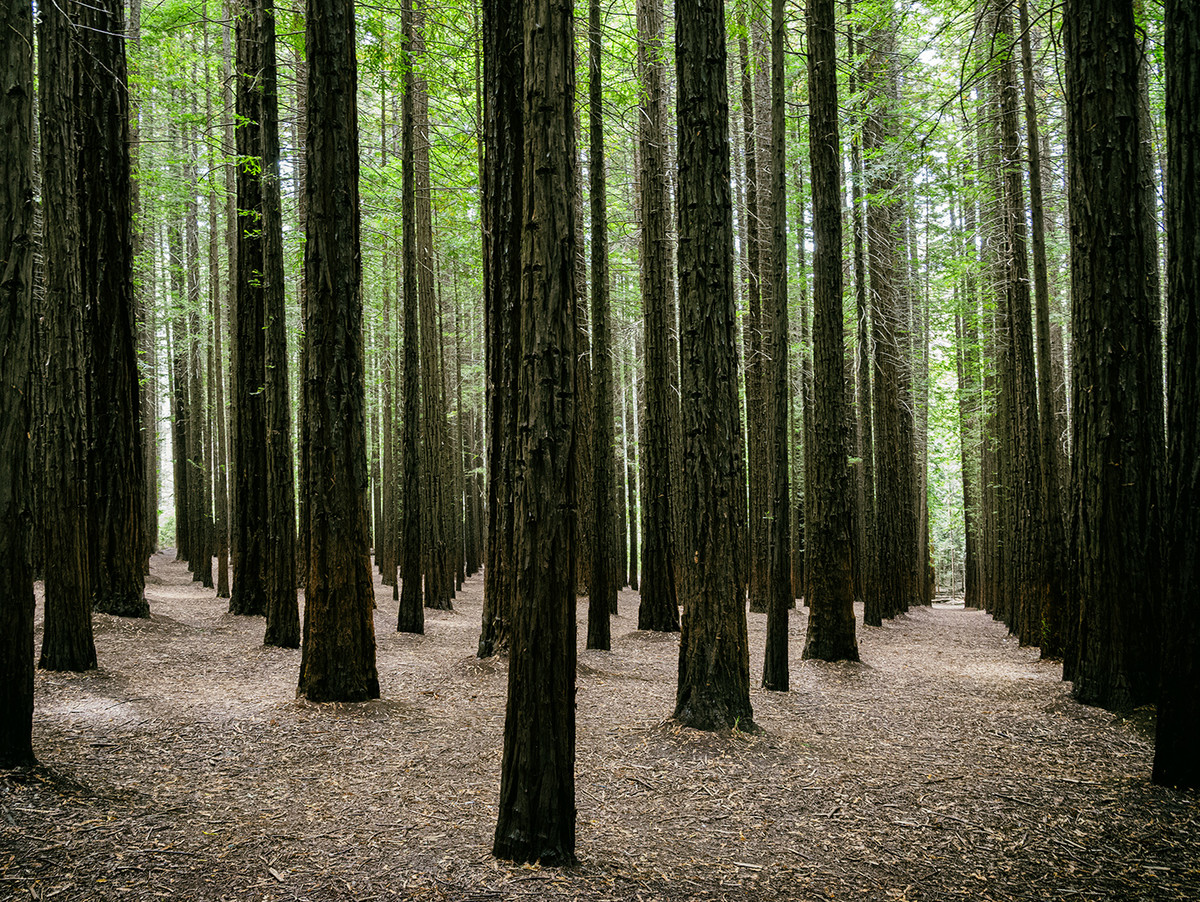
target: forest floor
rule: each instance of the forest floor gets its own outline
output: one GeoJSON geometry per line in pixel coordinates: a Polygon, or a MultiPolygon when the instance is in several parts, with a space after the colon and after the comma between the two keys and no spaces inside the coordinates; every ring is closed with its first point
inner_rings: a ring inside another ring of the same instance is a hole
{"type": "MultiPolygon", "coordinates": [[[[791,692],[752,691],[757,732],[712,735],[672,724],[678,638],[636,631],[636,593],[622,592],[611,652],[584,651],[585,601],[579,609],[576,868],[513,867],[489,855],[496,813],[507,673],[504,659],[476,659],[483,581],[469,580],[450,613],[427,611],[425,636],[396,634],[391,590],[377,584],[377,657],[382,699],[362,704],[312,704],[294,699],[300,652],[262,647],[263,620],[227,615],[225,601],[191,583],[183,566],[156,554],[147,590],[153,616],[146,621],[94,616],[100,670],[82,674],[37,672],[34,741],[39,767],[0,775],[0,899],[119,900],[539,900],[869,900],[1200,899],[1200,802],[1151,785],[1152,744],[1142,724],[1074,703],[1057,667],[1022,647],[985,614],[948,603],[917,610],[873,630],[859,628],[862,665],[801,662],[806,616],[797,609],[790,621],[791,692]]],[[[752,683],[760,676],[766,616],[750,614],[752,683]]]]}

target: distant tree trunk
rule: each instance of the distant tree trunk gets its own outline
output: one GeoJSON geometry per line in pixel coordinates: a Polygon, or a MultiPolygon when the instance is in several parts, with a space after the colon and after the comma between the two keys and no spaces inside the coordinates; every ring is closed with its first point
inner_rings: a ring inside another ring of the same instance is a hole
{"type": "Polygon", "coordinates": [[[847,468],[846,403],[843,343],[842,300],[843,291],[840,139],[838,135],[834,0],[814,0],[809,4],[807,22],[810,107],[809,137],[814,215],[814,305],[813,328],[814,374],[813,446],[805,458],[810,469],[806,510],[806,545],[810,570],[807,581],[810,614],[803,657],[829,661],[859,659],[855,632],[851,559],[851,503],[847,468]]]}
{"type": "Polygon", "coordinates": [[[266,615],[269,592],[267,531],[264,527],[270,520],[267,447],[267,406],[265,380],[266,333],[265,286],[274,274],[266,270],[265,233],[271,223],[264,211],[266,189],[264,137],[267,97],[265,69],[266,37],[263,29],[273,26],[273,14],[268,16],[268,0],[256,0],[240,8],[237,19],[236,148],[241,161],[237,174],[237,265],[234,348],[234,370],[231,402],[234,413],[234,491],[233,582],[229,613],[244,615],[266,615]]]}
{"type": "MultiPolygon", "coordinates": [[[[215,424],[212,471],[214,486],[214,551],[217,557],[217,597],[228,598],[230,593],[229,576],[228,509],[226,409],[224,380],[223,331],[219,218],[220,207],[216,186],[218,168],[211,144],[208,156],[208,225],[209,265],[211,292],[211,317],[208,370],[210,407],[215,424]]],[[[212,83],[207,79],[205,95],[205,120],[212,128],[214,124],[212,108],[212,83]]],[[[233,291],[232,281],[226,280],[224,297],[227,303],[233,291]]],[[[205,26],[204,34],[205,54],[207,58],[209,45],[208,30],[205,26]]]]}
{"type": "MultiPolygon", "coordinates": [[[[309,344],[306,335],[301,335],[298,359],[299,377],[296,381],[299,387],[298,395],[297,452],[299,473],[307,472],[309,465],[307,457],[309,446],[307,439],[307,395],[302,381],[306,372],[309,344]]],[[[298,495],[298,531],[296,547],[296,562],[299,585],[305,585],[309,568],[311,525],[309,498],[301,491],[298,495]]],[[[307,133],[308,113],[307,81],[308,75],[307,60],[304,49],[300,47],[296,66],[297,96],[296,133],[300,142],[304,141],[307,133]]],[[[302,235],[307,233],[307,157],[298,147],[296,156],[297,208],[297,228],[302,235]]],[[[305,266],[300,265],[298,275],[298,294],[301,322],[307,319],[308,291],[305,266]]],[[[298,32],[304,28],[303,19],[304,3],[298,2],[296,12],[293,17],[293,29],[298,32]]]]}
{"type": "Polygon", "coordinates": [[[452,608],[453,574],[447,511],[447,478],[448,430],[440,350],[441,334],[434,273],[429,148],[428,87],[421,70],[424,53],[424,0],[415,0],[413,7],[413,38],[409,51],[416,70],[413,79],[417,273],[421,352],[420,366],[422,407],[421,420],[423,441],[422,488],[425,573],[425,607],[447,611],[452,608]]]}
{"type": "Polygon", "coordinates": [[[1062,569],[1065,563],[1060,480],[1056,439],[1051,353],[1049,286],[1045,231],[1040,130],[1035,99],[1031,41],[1027,0],[1018,0],[1024,92],[1025,123],[1029,156],[1031,233],[1033,258],[1033,280],[1035,300],[1037,387],[1040,461],[1045,534],[1043,544],[1045,557],[1046,589],[1042,609],[1037,615],[1042,626],[1041,645],[1043,658],[1060,658],[1063,650],[1062,619],[1062,569]]]}
{"type": "Polygon", "coordinates": [[[521,364],[517,374],[517,393],[521,410],[514,523],[515,603],[498,817],[492,853],[501,858],[550,865],[573,864],[575,841],[575,673],[576,669],[574,532],[575,330],[575,133],[573,112],[575,64],[572,5],[556,0],[533,0],[525,4],[523,30],[528,66],[525,71],[523,117],[530,127],[524,130],[522,218],[500,220],[500,229],[521,232],[521,364]]]}
{"type": "Polygon", "coordinates": [[[310,498],[311,530],[302,653],[298,693],[311,701],[356,701],[379,697],[373,618],[373,595],[367,535],[368,490],[366,464],[365,387],[358,178],[359,162],[354,6],[352,0],[308,0],[306,23],[309,114],[306,148],[308,218],[305,247],[308,316],[304,324],[309,346],[305,382],[309,449],[302,489],[310,498]]]}
{"type": "Polygon", "coordinates": [[[676,44],[679,193],[679,241],[678,258],[681,335],[684,494],[689,500],[687,536],[692,546],[685,556],[692,574],[686,583],[675,716],[682,725],[703,729],[752,728],[745,605],[738,562],[740,520],[737,494],[744,491],[739,464],[742,433],[738,415],[736,331],[733,282],[733,238],[727,89],[724,77],[709,77],[726,69],[724,6],[715,0],[705,0],[677,8],[676,44]]]}
{"type": "Polygon", "coordinates": [[[1197,552],[1200,541],[1200,328],[1196,314],[1196,300],[1200,295],[1200,54],[1200,9],[1184,0],[1166,0],[1167,170],[1165,179],[1168,239],[1167,255],[1169,448],[1167,528],[1168,545],[1161,681],[1158,700],[1153,780],[1159,784],[1194,790],[1200,788],[1200,694],[1196,693],[1200,664],[1200,577],[1197,552]]]}
{"type": "MultiPolygon", "coordinates": [[[[910,497],[904,484],[903,458],[909,451],[904,439],[901,403],[907,360],[907,342],[902,335],[900,253],[899,179],[894,160],[895,116],[893,109],[896,77],[891,57],[895,44],[894,26],[884,24],[873,35],[874,46],[867,68],[878,73],[868,88],[874,103],[864,126],[864,148],[868,154],[882,154],[886,162],[872,168],[868,176],[866,226],[870,246],[869,265],[874,384],[876,543],[875,573],[878,579],[877,590],[866,593],[864,617],[865,625],[878,626],[907,603],[908,575],[912,568],[912,550],[908,546],[902,520],[909,515],[910,497]]],[[[806,509],[806,520],[813,514],[806,509]]]]}
{"type": "Polygon", "coordinates": [[[286,648],[300,647],[300,629],[297,596],[295,486],[289,385],[283,256],[279,134],[275,39],[275,11],[271,0],[264,0],[260,33],[262,61],[260,138],[261,142],[262,239],[262,313],[265,330],[263,383],[266,395],[266,476],[267,480],[266,615],[265,645],[286,648]]]}
{"type": "MultiPolygon", "coordinates": [[[[190,533],[193,539],[188,559],[193,578],[207,588],[213,588],[212,562],[213,552],[209,457],[209,411],[205,391],[204,365],[207,358],[206,346],[200,323],[200,314],[205,305],[201,298],[199,234],[199,207],[195,191],[189,191],[185,203],[186,312],[188,401],[187,418],[189,435],[193,440],[189,445],[187,489],[189,493],[190,533]]],[[[196,162],[198,155],[198,131],[194,123],[197,113],[195,95],[190,95],[187,103],[190,120],[185,137],[184,185],[199,184],[196,162]]]]}
{"type": "Polygon", "coordinates": [[[763,530],[769,512],[765,481],[766,454],[762,406],[762,251],[764,246],[761,209],[766,206],[766,190],[759,180],[764,169],[759,158],[756,102],[762,102],[763,98],[756,98],[754,89],[755,65],[750,45],[750,30],[759,31],[757,16],[746,16],[747,3],[739,4],[739,48],[744,139],[745,181],[745,234],[747,273],[746,290],[746,312],[743,329],[747,450],[748,498],[746,531],[749,544],[747,583],[750,611],[764,614],[769,606],[766,585],[767,558],[763,530]]]}
{"type": "Polygon", "coordinates": [[[91,416],[89,520],[93,598],[96,611],[132,617],[148,617],[149,607],[144,596],[143,482],[133,274],[133,243],[129,146],[129,114],[124,5],[120,0],[101,0],[97,4],[79,6],[75,25],[83,71],[77,87],[78,166],[81,278],[88,321],[86,342],[91,363],[87,383],[91,416]]]}
{"type": "Polygon", "coordinates": [[[91,620],[92,590],[88,563],[86,471],[87,426],[84,369],[84,299],[79,256],[80,228],[76,188],[75,103],[83,70],[75,26],[59,6],[44,9],[38,31],[38,76],[45,259],[57,262],[44,267],[45,289],[44,308],[48,324],[45,398],[47,430],[45,508],[42,513],[46,559],[44,632],[39,665],[42,669],[83,671],[97,667],[91,620]]]}
{"type": "Polygon", "coordinates": [[[788,689],[788,609],[794,601],[790,569],[790,494],[788,464],[788,375],[787,252],[785,167],[784,0],[771,0],[771,151],[771,289],[763,301],[764,337],[763,388],[766,458],[765,474],[770,514],[764,530],[768,551],[766,592],[768,617],[762,686],[783,692],[788,689]]]}
{"type": "Polygon", "coordinates": [[[672,499],[673,472],[670,459],[671,413],[673,402],[669,355],[674,316],[669,317],[674,289],[668,228],[669,206],[666,177],[664,56],[664,17],[662,0],[641,0],[637,3],[638,67],[641,86],[638,139],[641,224],[639,254],[644,316],[645,365],[647,388],[643,462],[645,492],[642,509],[644,549],[638,629],[673,631],[679,630],[678,591],[674,542],[672,499]]]}
{"type": "Polygon", "coordinates": [[[1144,194],[1138,189],[1140,144],[1135,26],[1131,0],[1068,0],[1063,15],[1066,58],[1072,274],[1073,370],[1073,500],[1077,505],[1074,555],[1080,619],[1074,691],[1078,700],[1115,709],[1136,707],[1154,699],[1158,683],[1159,607],[1161,573],[1160,470],[1163,453],[1163,407],[1157,301],[1147,282],[1144,194]]]}
{"type": "Polygon", "coordinates": [[[591,229],[591,315],[593,334],[593,383],[594,407],[592,421],[593,473],[596,525],[592,532],[591,563],[586,648],[606,650],[611,648],[610,611],[616,603],[617,588],[613,579],[613,470],[613,410],[612,361],[610,331],[607,211],[603,123],[602,24],[599,0],[590,0],[588,34],[589,60],[589,162],[591,229]]]}
{"type": "MultiPolygon", "coordinates": [[[[225,0],[226,23],[223,29],[223,48],[221,64],[222,108],[225,125],[223,147],[227,160],[224,167],[226,276],[228,308],[228,325],[219,338],[223,344],[228,339],[229,359],[228,370],[221,354],[216,355],[222,371],[222,380],[227,382],[230,402],[236,395],[237,351],[236,331],[237,326],[238,270],[237,257],[239,222],[237,200],[238,167],[236,163],[235,110],[233,68],[235,64],[234,16],[231,5],[234,0],[225,0]]],[[[226,494],[228,504],[223,535],[218,538],[218,547],[226,546],[231,571],[235,553],[232,529],[236,520],[236,512],[240,503],[236,495],[238,466],[236,456],[237,411],[226,414],[225,424],[227,431],[224,443],[226,466],[226,494]],[[233,475],[232,483],[228,477],[231,471],[233,475]]],[[[226,573],[223,587],[218,576],[218,597],[231,598],[229,577],[226,573]]]]}
{"type": "MultiPolygon", "coordinates": [[[[641,357],[641,338],[635,334],[633,341],[628,344],[627,353],[630,376],[630,399],[628,411],[625,462],[628,497],[626,517],[629,540],[628,573],[627,583],[632,590],[639,591],[640,560],[639,517],[639,496],[640,488],[638,460],[638,420],[641,415],[638,386],[639,382],[638,361],[641,357]]],[[[611,612],[616,613],[615,603],[611,612]]]]}
{"type": "MultiPolygon", "coordinates": [[[[403,382],[403,399],[404,409],[401,444],[403,483],[403,524],[400,532],[402,568],[397,631],[424,634],[424,596],[422,561],[426,538],[422,523],[427,509],[423,502],[426,486],[423,475],[426,462],[420,454],[421,390],[418,323],[418,283],[415,159],[415,120],[414,73],[410,66],[404,72],[405,85],[402,110],[402,248],[404,341],[403,382]]],[[[413,0],[406,0],[402,10],[402,30],[406,48],[414,41],[413,0]]]]}
{"type": "Polygon", "coordinates": [[[6,137],[0,153],[0,769],[35,764],[32,743],[32,719],[34,703],[34,579],[29,552],[31,527],[30,410],[29,397],[32,380],[33,288],[35,245],[33,161],[33,25],[31,5],[19,0],[7,4],[4,29],[0,39],[0,81],[5,87],[5,102],[0,112],[0,124],[6,137]]]}
{"type": "Polygon", "coordinates": [[[514,224],[523,222],[523,138],[524,30],[521,5],[510,0],[487,0],[483,4],[484,64],[484,130],[485,162],[482,176],[486,329],[488,498],[484,604],[478,655],[485,658],[507,647],[513,600],[512,572],[513,505],[517,416],[516,369],[520,356],[516,333],[521,285],[521,233],[514,224]]]}

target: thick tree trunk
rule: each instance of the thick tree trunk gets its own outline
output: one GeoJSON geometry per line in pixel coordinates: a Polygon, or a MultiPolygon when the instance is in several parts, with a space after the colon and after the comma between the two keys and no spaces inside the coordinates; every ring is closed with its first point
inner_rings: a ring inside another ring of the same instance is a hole
{"type": "Polygon", "coordinates": [[[367,540],[368,504],[365,422],[365,385],[358,176],[359,162],[354,6],[352,0],[308,0],[306,23],[309,113],[306,149],[308,218],[305,247],[306,282],[309,295],[305,328],[309,349],[304,381],[308,414],[308,466],[301,489],[309,496],[311,508],[310,565],[307,578],[303,644],[298,693],[313,701],[357,701],[380,696],[375,654],[372,580],[367,540]]]}
{"type": "Polygon", "coordinates": [[[576,636],[575,623],[575,383],[575,177],[574,78],[575,64],[572,5],[561,0],[532,0],[525,4],[523,30],[527,62],[523,93],[524,132],[522,217],[496,223],[504,231],[521,231],[521,366],[516,374],[520,417],[514,511],[514,608],[499,806],[493,851],[500,858],[551,865],[573,863],[576,833],[574,781],[576,636]]]}
{"type": "Polygon", "coordinates": [[[39,668],[80,671],[97,667],[91,620],[92,591],[88,564],[86,470],[87,429],[84,370],[84,304],[79,257],[80,227],[75,184],[77,175],[74,103],[82,73],[75,27],[59,6],[44,10],[38,29],[39,95],[45,259],[57,262],[44,268],[47,354],[45,391],[47,434],[45,508],[42,512],[46,561],[44,629],[39,668]]]}
{"type": "Polygon", "coordinates": [[[141,454],[140,413],[133,287],[133,244],[129,147],[129,115],[124,6],[121,0],[104,0],[78,8],[76,23],[83,74],[76,88],[78,149],[76,185],[79,197],[81,280],[88,319],[87,340],[90,368],[87,383],[91,429],[89,438],[90,476],[89,520],[93,598],[96,610],[123,616],[146,617],[150,611],[144,596],[143,521],[144,461],[141,454]]]}
{"type": "Polygon", "coordinates": [[[724,5],[714,0],[679,6],[676,23],[679,240],[678,261],[681,322],[681,369],[684,494],[689,498],[687,537],[692,546],[684,556],[691,574],[686,582],[675,717],[682,725],[703,729],[752,728],[746,618],[742,576],[738,567],[739,533],[743,524],[736,495],[745,491],[739,449],[743,438],[738,413],[736,331],[733,282],[733,237],[725,42],[724,5]]]}
{"type": "Polygon", "coordinates": [[[35,249],[33,161],[33,22],[30,4],[16,0],[7,4],[4,33],[0,37],[0,81],[5,87],[5,102],[0,114],[5,141],[0,153],[0,769],[34,764],[32,721],[34,702],[34,598],[30,548],[31,523],[30,414],[29,394],[32,383],[33,287],[35,249]]]}
{"type": "Polygon", "coordinates": [[[1167,276],[1168,318],[1169,475],[1168,548],[1160,692],[1158,698],[1155,755],[1153,777],[1156,783],[1194,790],[1200,788],[1200,696],[1195,690],[1200,676],[1200,576],[1197,551],[1200,544],[1200,324],[1197,320],[1196,300],[1200,292],[1200,9],[1185,0],[1166,0],[1167,146],[1166,201],[1168,237],[1167,276]]]}
{"type": "Polygon", "coordinates": [[[1073,311],[1073,498],[1077,506],[1074,556],[1080,616],[1074,692],[1078,700],[1118,710],[1153,701],[1157,691],[1162,566],[1159,481],[1163,455],[1163,407],[1157,301],[1148,286],[1145,195],[1139,188],[1140,141],[1135,26],[1131,0],[1068,0],[1063,16],[1066,57],[1073,311]]]}

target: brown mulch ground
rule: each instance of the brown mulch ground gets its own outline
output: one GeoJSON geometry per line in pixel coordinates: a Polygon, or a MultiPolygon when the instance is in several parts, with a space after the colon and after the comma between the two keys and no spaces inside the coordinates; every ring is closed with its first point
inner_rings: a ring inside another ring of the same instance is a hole
{"type": "MultiPolygon", "coordinates": [[[[1022,648],[983,613],[940,604],[859,634],[863,665],[800,662],[806,619],[802,609],[791,615],[792,692],[752,694],[759,734],[710,735],[671,724],[678,637],[636,632],[636,593],[622,592],[611,653],[582,650],[586,608],[580,606],[577,787],[579,867],[559,869],[511,866],[488,855],[495,818],[506,682],[505,661],[475,659],[482,581],[471,580],[450,613],[428,612],[425,637],[396,634],[391,590],[378,586],[377,641],[382,700],[356,705],[316,705],[294,699],[300,653],[262,647],[263,620],[229,616],[224,602],[189,582],[183,566],[156,555],[148,591],[151,620],[94,617],[101,670],[85,674],[37,673],[35,732],[39,768],[0,775],[0,899],[212,900],[785,899],[1200,899],[1200,803],[1149,784],[1152,744],[1133,724],[1073,702],[1055,667],[1022,648]]],[[[765,615],[749,615],[752,676],[761,673],[765,615]]]]}

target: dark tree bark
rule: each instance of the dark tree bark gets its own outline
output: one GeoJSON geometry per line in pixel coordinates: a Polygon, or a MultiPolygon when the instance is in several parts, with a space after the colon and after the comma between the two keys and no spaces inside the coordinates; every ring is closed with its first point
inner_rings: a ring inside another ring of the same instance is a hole
{"type": "Polygon", "coordinates": [[[8,3],[0,45],[0,84],[4,85],[5,102],[0,112],[0,125],[6,138],[0,153],[0,769],[34,764],[32,725],[34,694],[34,592],[30,552],[31,514],[29,429],[32,352],[34,259],[35,255],[33,161],[33,25],[31,5],[20,0],[8,3]]]}
{"type": "MultiPolygon", "coordinates": [[[[640,382],[637,362],[641,357],[640,337],[635,336],[627,349],[629,373],[630,395],[626,423],[625,448],[625,464],[628,498],[626,518],[629,541],[627,585],[634,591],[639,591],[640,559],[639,514],[639,496],[640,488],[638,460],[638,419],[641,415],[638,386],[640,382]]],[[[616,614],[616,602],[609,609],[616,614]]]]}
{"type": "Polygon", "coordinates": [[[512,581],[513,497],[517,414],[516,376],[519,348],[516,337],[521,280],[521,232],[512,224],[522,222],[523,176],[521,157],[524,139],[523,101],[524,63],[522,6],[512,0],[487,0],[483,3],[484,63],[484,131],[485,161],[482,175],[485,290],[487,397],[487,525],[484,604],[478,655],[485,658],[507,647],[509,624],[512,613],[512,581]]]}
{"type": "Polygon", "coordinates": [[[267,448],[266,347],[266,285],[273,275],[266,269],[265,234],[270,223],[264,208],[266,191],[264,135],[267,103],[265,29],[274,25],[267,13],[269,0],[256,0],[238,8],[236,78],[236,150],[241,161],[237,174],[237,274],[235,294],[232,398],[234,452],[232,589],[229,612],[241,615],[266,615],[269,597],[267,524],[270,519],[267,448]]]}
{"type": "Polygon", "coordinates": [[[521,361],[516,383],[520,416],[514,524],[515,599],[499,807],[493,850],[496,857],[552,865],[574,862],[575,830],[574,764],[576,658],[574,536],[575,328],[575,213],[574,43],[572,5],[561,0],[529,0],[524,7],[523,31],[527,62],[523,92],[524,143],[522,217],[493,223],[501,229],[521,231],[521,361]]]}
{"type": "Polygon", "coordinates": [[[668,316],[674,289],[669,235],[665,137],[666,117],[664,57],[664,18],[662,0],[640,0],[637,4],[638,66],[642,92],[638,120],[639,179],[641,204],[640,273],[644,315],[644,342],[647,391],[643,441],[643,478],[646,489],[642,504],[643,564],[638,629],[678,631],[679,618],[673,524],[671,505],[673,476],[670,458],[672,383],[668,356],[674,317],[668,316]]]}
{"type": "MultiPolygon", "coordinates": [[[[884,24],[874,31],[872,55],[867,58],[868,70],[878,73],[869,86],[872,103],[864,128],[864,147],[867,153],[881,155],[881,162],[870,170],[867,187],[866,227],[870,246],[869,266],[874,385],[876,541],[875,573],[878,579],[877,590],[868,592],[864,600],[864,623],[876,627],[906,605],[914,549],[909,547],[903,521],[910,515],[911,497],[904,480],[904,459],[912,450],[905,440],[903,417],[912,415],[902,405],[908,363],[906,331],[900,298],[903,277],[899,266],[902,228],[898,194],[899,178],[894,158],[895,116],[893,109],[896,76],[891,58],[895,44],[894,26],[884,24]]],[[[813,516],[806,507],[806,520],[813,516]]]]}
{"type": "Polygon", "coordinates": [[[351,0],[308,0],[305,39],[308,53],[307,210],[305,265],[309,299],[305,328],[309,349],[304,382],[309,420],[307,434],[309,467],[302,480],[311,505],[310,563],[306,585],[303,645],[298,692],[312,701],[357,701],[379,697],[373,618],[373,594],[367,538],[368,506],[365,424],[365,387],[358,178],[359,164],[354,6],[351,0]]]}
{"type": "Polygon", "coordinates": [[[1161,581],[1160,476],[1163,454],[1163,407],[1157,303],[1146,278],[1145,194],[1139,189],[1138,54],[1132,0],[1068,0],[1063,17],[1066,58],[1072,278],[1073,366],[1073,499],[1077,506],[1074,555],[1080,618],[1074,691],[1078,700],[1118,710],[1153,701],[1158,686],[1159,612],[1161,581]]]}
{"type": "Polygon", "coordinates": [[[1051,353],[1049,282],[1046,248],[1040,129],[1036,105],[1028,8],[1027,0],[1018,0],[1021,46],[1026,134],[1029,153],[1030,216],[1036,334],[1035,338],[1040,462],[1041,471],[1046,585],[1042,609],[1038,615],[1042,626],[1041,645],[1043,658],[1060,658],[1062,654],[1062,580],[1064,530],[1062,520],[1061,493],[1055,422],[1051,353]]]}
{"type": "Polygon", "coordinates": [[[616,604],[617,589],[613,579],[613,491],[613,457],[609,450],[613,445],[613,398],[609,300],[608,231],[605,165],[602,54],[602,22],[599,0],[590,0],[588,36],[589,58],[589,187],[591,222],[591,303],[594,407],[592,420],[593,476],[596,525],[592,532],[592,563],[587,626],[586,648],[608,650],[611,646],[610,611],[616,604]]]}
{"type": "Polygon", "coordinates": [[[764,329],[763,392],[766,457],[765,473],[770,515],[763,528],[768,552],[765,591],[768,615],[763,677],[763,687],[786,692],[788,688],[788,610],[794,601],[790,569],[790,494],[788,464],[788,391],[787,240],[785,172],[784,0],[772,0],[771,15],[771,209],[771,291],[764,296],[763,311],[764,329]]]}
{"type": "Polygon", "coordinates": [[[90,475],[89,521],[93,600],[97,611],[124,616],[147,617],[150,609],[144,597],[143,481],[133,279],[133,245],[124,3],[119,0],[102,0],[78,8],[76,24],[82,70],[76,93],[78,150],[76,187],[79,203],[81,279],[88,319],[87,338],[90,366],[87,388],[90,400],[89,471],[90,475]]]}
{"type": "Polygon", "coordinates": [[[45,389],[47,442],[44,490],[45,618],[39,668],[80,671],[97,667],[91,620],[92,590],[88,564],[86,470],[87,421],[85,404],[84,305],[79,254],[80,228],[76,189],[75,99],[82,71],[74,24],[58,6],[43,10],[38,33],[38,99],[41,147],[44,256],[56,264],[44,267],[47,358],[45,362],[45,389]]]}
{"type": "MultiPolygon", "coordinates": [[[[418,322],[418,295],[415,156],[415,103],[412,67],[406,69],[401,125],[402,141],[402,222],[404,354],[403,371],[403,397],[404,409],[401,445],[403,476],[403,519],[400,537],[403,547],[397,631],[424,634],[424,600],[422,564],[424,541],[422,522],[428,507],[422,503],[427,483],[422,478],[426,462],[420,454],[421,397],[418,322]]],[[[402,10],[402,31],[406,45],[411,45],[414,35],[412,0],[407,0],[402,10]]]]}
{"type": "Polygon", "coordinates": [[[803,657],[829,661],[859,659],[854,620],[850,530],[851,510],[847,464],[846,405],[842,312],[843,293],[840,141],[838,135],[834,0],[814,0],[809,4],[807,21],[810,109],[809,135],[814,217],[814,299],[813,332],[814,372],[813,444],[806,456],[809,492],[806,502],[807,595],[810,613],[803,657]]]}
{"type": "Polygon", "coordinates": [[[1161,679],[1157,710],[1156,743],[1153,777],[1156,783],[1194,790],[1200,788],[1200,696],[1196,689],[1200,676],[1200,556],[1200,327],[1197,304],[1200,293],[1200,62],[1200,9],[1185,0],[1166,0],[1167,155],[1166,196],[1168,238],[1167,256],[1169,445],[1168,542],[1161,679]]]}
{"type": "Polygon", "coordinates": [[[675,719],[685,726],[711,730],[731,728],[752,729],[746,615],[738,562],[740,519],[737,495],[745,490],[739,463],[742,432],[738,414],[736,328],[733,282],[733,237],[724,15],[724,4],[713,0],[679,6],[676,25],[679,244],[678,261],[681,326],[681,368],[684,494],[689,500],[687,536],[692,546],[684,557],[691,572],[684,602],[675,719]]]}
{"type": "Polygon", "coordinates": [[[261,42],[261,116],[259,127],[261,158],[262,242],[262,315],[265,329],[263,382],[266,396],[265,448],[267,493],[266,550],[266,626],[263,644],[283,648],[298,648],[301,639],[297,596],[295,495],[285,305],[280,164],[274,0],[263,0],[259,38],[261,42]]]}

